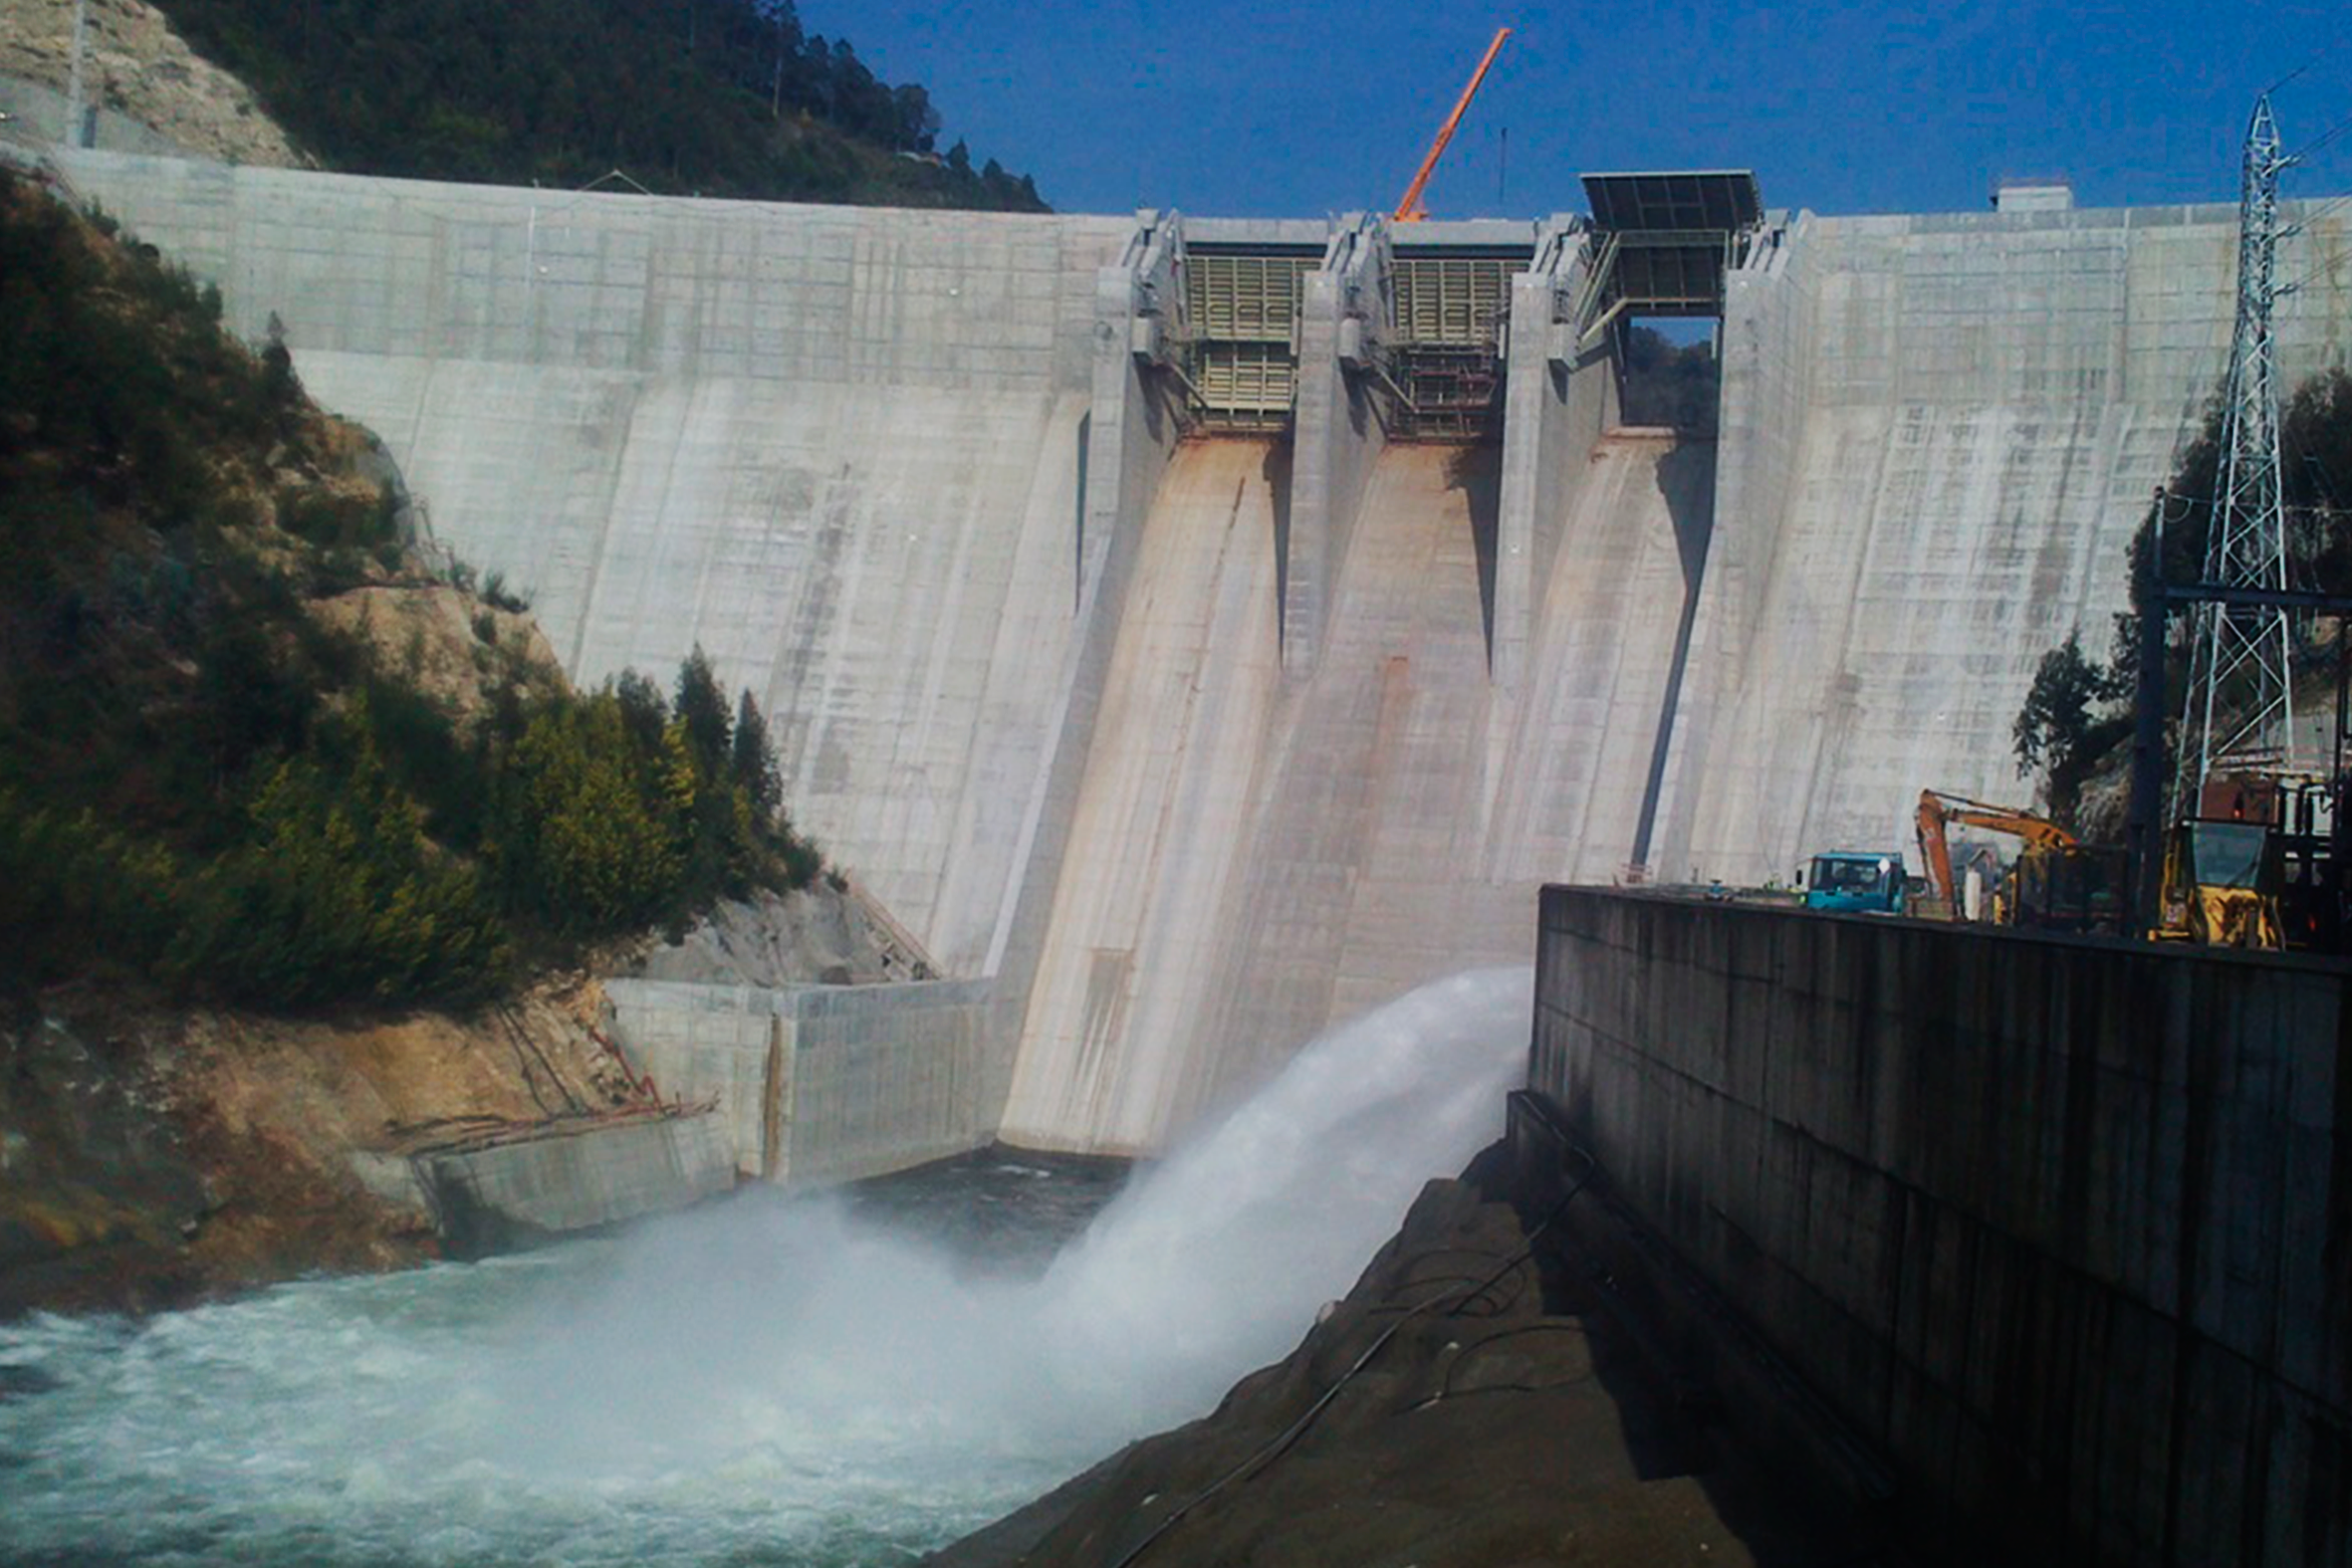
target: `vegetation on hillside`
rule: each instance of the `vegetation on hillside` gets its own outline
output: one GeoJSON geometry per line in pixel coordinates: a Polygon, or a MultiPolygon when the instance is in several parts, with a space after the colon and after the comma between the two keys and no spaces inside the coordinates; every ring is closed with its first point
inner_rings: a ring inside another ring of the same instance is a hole
{"type": "Polygon", "coordinates": [[[1635,326],[1624,335],[1622,403],[1625,424],[1667,426],[1692,435],[1712,436],[1716,433],[1720,392],[1720,367],[1708,340],[1678,345],[1653,329],[1635,326]]]}
{"type": "Polygon", "coordinates": [[[334,167],[353,172],[453,180],[578,186],[616,171],[660,193],[1027,211],[1047,211],[1030,177],[1010,175],[992,159],[976,169],[962,141],[937,155],[940,119],[921,85],[881,83],[843,40],[804,35],[791,0],[312,0],[291,7],[272,0],[156,0],[175,26],[197,49],[252,87],[275,117],[334,167]]]}
{"type": "MultiPolygon", "coordinates": [[[[2084,787],[2092,778],[2114,769],[2132,731],[2130,707],[2136,685],[2144,568],[2158,538],[2153,505],[2131,545],[2131,608],[2115,617],[2109,657],[2102,662],[2085,653],[2076,637],[2044,655],[2012,732],[2020,776],[2040,775],[2052,816],[2062,824],[2102,831],[2109,825],[2078,822],[2084,787]]],[[[2281,409],[2282,489],[2286,510],[2289,580],[2294,586],[2338,594],[2352,591],[2352,377],[2339,368],[2315,377],[2297,389],[2281,409]]],[[[2165,580],[2178,584],[2203,579],[2223,456],[2224,411],[2218,399],[2167,487],[2162,568],[2165,580]]],[[[2178,617],[2166,668],[2167,690],[2178,696],[2187,677],[2186,617],[2178,617]]],[[[2314,642],[2318,628],[2305,621],[2295,653],[2298,668],[2332,655],[2333,645],[2314,642]]]]}
{"type": "Polygon", "coordinates": [[[748,693],[731,706],[698,652],[667,694],[637,675],[580,696],[534,650],[536,633],[510,597],[434,580],[399,536],[400,500],[364,435],[311,405],[281,344],[254,353],[221,331],[219,297],[11,174],[0,177],[0,985],[19,988],[107,970],[148,977],[187,991],[280,1007],[482,997],[504,985],[521,963],[653,923],[679,923],[724,893],[807,883],[820,860],[786,825],[764,720],[748,693]],[[352,607],[454,600],[463,689],[427,689],[424,622],[391,647],[352,607]]]}

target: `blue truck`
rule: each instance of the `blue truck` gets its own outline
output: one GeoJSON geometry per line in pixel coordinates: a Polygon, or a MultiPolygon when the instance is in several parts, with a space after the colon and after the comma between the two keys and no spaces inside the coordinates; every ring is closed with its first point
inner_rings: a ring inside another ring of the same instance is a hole
{"type": "Polygon", "coordinates": [[[1904,912],[1907,877],[1900,852],[1830,851],[1813,856],[1804,896],[1805,908],[1829,911],[1898,914],[1904,912]]]}

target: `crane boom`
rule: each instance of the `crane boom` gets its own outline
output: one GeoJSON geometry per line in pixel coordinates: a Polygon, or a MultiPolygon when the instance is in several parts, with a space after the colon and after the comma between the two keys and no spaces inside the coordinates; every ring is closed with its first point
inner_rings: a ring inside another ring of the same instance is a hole
{"type": "Polygon", "coordinates": [[[1507,26],[1499,29],[1448,117],[1443,123],[1391,217],[1395,222],[1420,222],[1428,216],[1420,201],[1423,190],[1476,95],[1487,73],[1513,29],[1507,26]]]}

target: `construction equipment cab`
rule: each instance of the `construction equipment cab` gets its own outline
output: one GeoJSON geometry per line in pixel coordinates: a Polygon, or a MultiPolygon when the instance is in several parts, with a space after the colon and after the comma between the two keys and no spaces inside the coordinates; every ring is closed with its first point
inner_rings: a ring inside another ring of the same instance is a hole
{"type": "Polygon", "coordinates": [[[1812,857],[1804,900],[1806,908],[1831,911],[1899,914],[1903,912],[1907,875],[1899,852],[1829,851],[1812,857]]]}
{"type": "Polygon", "coordinates": [[[2206,945],[2277,950],[2285,946],[2280,913],[2282,850],[2272,826],[2260,821],[2194,819],[2177,824],[2169,838],[2160,897],[2160,925],[2149,935],[2158,940],[2183,940],[2206,945]]]}

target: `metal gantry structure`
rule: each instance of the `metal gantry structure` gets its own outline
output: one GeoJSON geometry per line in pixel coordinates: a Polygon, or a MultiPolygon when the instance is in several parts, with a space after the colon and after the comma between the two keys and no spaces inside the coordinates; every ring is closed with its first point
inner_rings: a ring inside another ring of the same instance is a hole
{"type": "MultiPolygon", "coordinates": [[[[2281,486],[2276,344],[2273,333],[2279,175],[2293,160],[2283,152],[2267,95],[2257,101],[2244,142],[2235,326],[2229,375],[2222,460],[2212,507],[2203,582],[2211,588],[2285,591],[2289,588],[2281,486]]],[[[2289,612],[2285,607],[2217,600],[2198,602],[2192,612],[2193,638],[2175,796],[2175,814],[2195,815],[2207,779],[2217,771],[2286,772],[2294,765],[2289,612]]]]}

